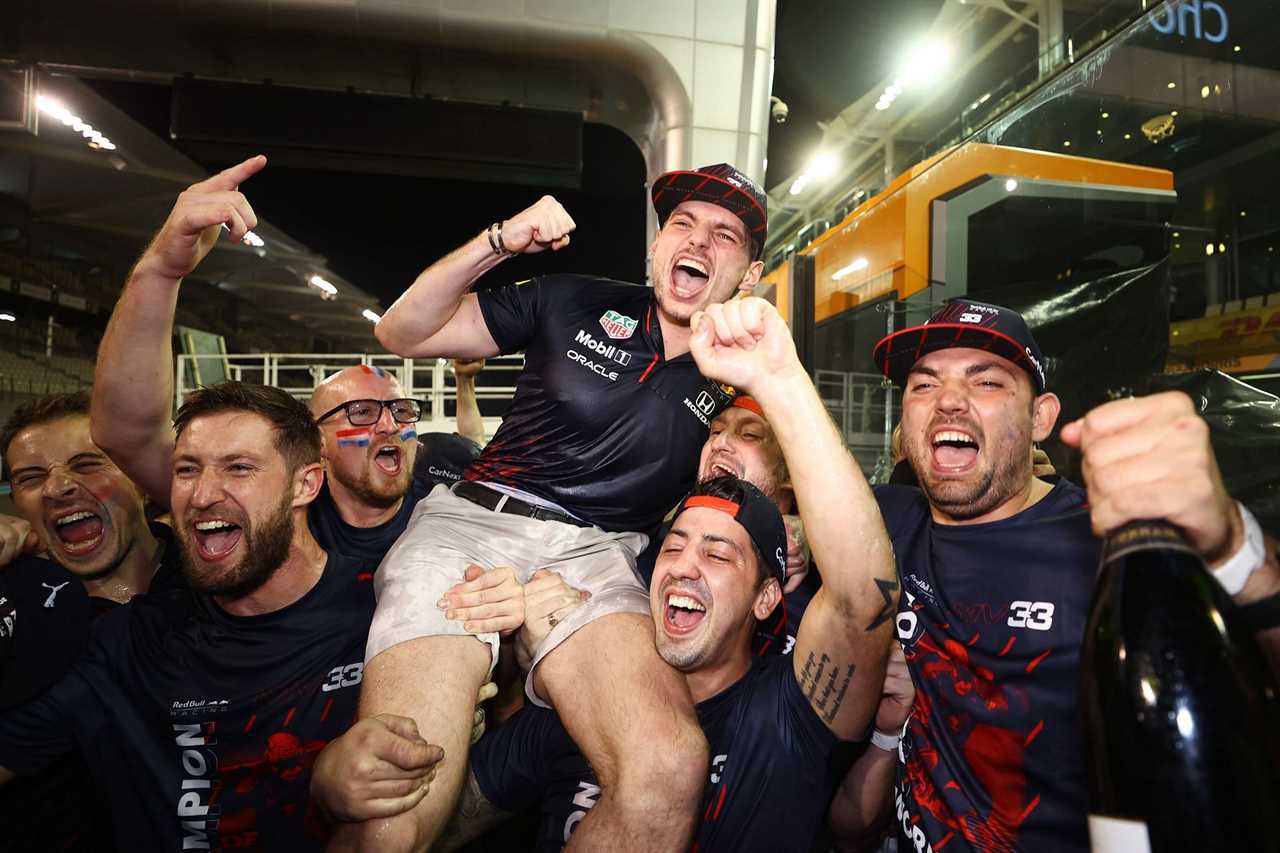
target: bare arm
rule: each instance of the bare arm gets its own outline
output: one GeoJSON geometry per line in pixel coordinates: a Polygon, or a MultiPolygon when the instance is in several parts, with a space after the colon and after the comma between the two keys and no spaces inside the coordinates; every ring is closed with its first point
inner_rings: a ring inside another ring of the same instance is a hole
{"type": "Polygon", "coordinates": [[[846,739],[862,735],[879,698],[897,598],[896,567],[892,548],[871,489],[842,441],[796,354],[789,331],[772,306],[756,297],[710,307],[705,315],[693,317],[692,351],[704,375],[745,389],[758,401],[782,448],[814,560],[823,572],[824,585],[811,602],[799,629],[794,659],[796,677],[814,709],[836,736],[846,739]]]}
{"type": "Polygon", "coordinates": [[[456,409],[456,432],[482,446],[486,442],[483,423],[476,392],[476,375],[484,366],[484,359],[470,360],[454,359],[453,365],[457,392],[456,409]]]}
{"type": "MultiPolygon", "coordinates": [[[[832,801],[828,815],[836,849],[844,853],[869,853],[878,847],[891,814],[893,782],[898,752],[869,742],[865,751],[851,767],[832,801]]],[[[876,712],[875,729],[883,736],[898,736],[909,716],[915,693],[900,644],[891,643],[891,654],[879,707],[876,712]]]]}
{"type": "Polygon", "coordinates": [[[475,295],[466,293],[473,283],[512,254],[529,254],[562,248],[569,243],[569,234],[576,226],[562,206],[551,195],[544,198],[502,224],[502,242],[510,254],[495,254],[488,232],[483,232],[423,271],[375,325],[375,336],[388,350],[405,357],[487,358],[498,354],[498,348],[484,321],[475,295]]]}
{"type": "Polygon", "coordinates": [[[91,429],[94,442],[108,454],[124,472],[158,503],[169,506],[170,456],[174,442],[172,429],[173,371],[172,333],[179,287],[183,278],[190,274],[216,244],[225,223],[231,240],[239,241],[258,221],[238,185],[266,166],[264,156],[249,159],[182,192],[168,218],[133,269],[117,303],[99,349],[91,407],[91,429]]]}

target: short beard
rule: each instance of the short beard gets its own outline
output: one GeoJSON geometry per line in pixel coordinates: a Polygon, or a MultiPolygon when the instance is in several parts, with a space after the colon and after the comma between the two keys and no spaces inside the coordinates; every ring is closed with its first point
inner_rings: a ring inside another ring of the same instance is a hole
{"type": "Polygon", "coordinates": [[[704,636],[701,642],[694,644],[677,644],[660,641],[656,644],[659,655],[668,665],[680,672],[685,673],[696,671],[708,658],[709,644],[704,636]]]}
{"type": "MultiPolygon", "coordinates": [[[[412,467],[405,466],[389,488],[380,488],[375,485],[370,471],[366,468],[358,479],[351,480],[334,473],[334,479],[341,483],[345,489],[363,503],[371,507],[386,509],[394,505],[404,497],[408,490],[412,477],[412,467]]],[[[402,453],[402,467],[404,464],[404,457],[402,453]]]]}
{"type": "Polygon", "coordinates": [[[287,559],[294,534],[294,522],[292,510],[292,495],[288,492],[275,512],[262,522],[260,531],[247,522],[242,531],[245,555],[239,563],[218,577],[212,576],[192,559],[193,545],[186,540],[186,533],[182,538],[182,557],[183,573],[190,588],[203,593],[229,599],[241,598],[257,590],[268,581],[287,559]]]}
{"type": "Polygon", "coordinates": [[[1024,487],[1031,477],[1030,454],[1030,430],[1017,429],[1015,446],[1028,448],[1025,453],[1016,453],[1014,458],[1022,461],[1004,465],[997,459],[990,469],[976,482],[970,485],[949,481],[934,486],[928,479],[930,455],[928,447],[920,454],[912,441],[907,444],[907,457],[916,473],[918,483],[931,505],[953,520],[966,521],[981,517],[994,510],[1024,487]]]}

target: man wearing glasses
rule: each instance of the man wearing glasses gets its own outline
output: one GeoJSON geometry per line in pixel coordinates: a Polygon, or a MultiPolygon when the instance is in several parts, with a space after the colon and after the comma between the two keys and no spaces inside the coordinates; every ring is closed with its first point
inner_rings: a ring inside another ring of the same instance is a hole
{"type": "Polygon", "coordinates": [[[309,404],[322,433],[326,484],[307,516],[313,534],[324,548],[380,560],[404,529],[414,505],[439,481],[414,476],[418,451],[417,428],[423,409],[421,401],[405,398],[396,377],[378,368],[361,365],[336,373],[318,386],[309,404]]]}
{"type": "MultiPolygon", "coordinates": [[[[100,445],[150,498],[167,507],[170,478],[169,461],[174,438],[170,425],[172,399],[172,330],[179,286],[215,244],[221,232],[220,221],[237,223],[230,236],[237,239],[257,221],[238,185],[265,165],[265,158],[254,158],[196,185],[181,194],[172,212],[129,278],[100,347],[92,409],[92,430],[100,445]]],[[[422,415],[422,403],[407,398],[393,374],[376,367],[360,365],[333,374],[316,389],[310,404],[323,433],[323,460],[327,474],[323,491],[307,512],[311,532],[325,549],[360,558],[376,565],[407,524],[413,505],[439,482],[451,482],[460,475],[459,462],[480,449],[460,440],[450,443],[468,446],[463,452],[453,452],[448,464],[433,464],[418,453],[417,424],[422,415]]]]}

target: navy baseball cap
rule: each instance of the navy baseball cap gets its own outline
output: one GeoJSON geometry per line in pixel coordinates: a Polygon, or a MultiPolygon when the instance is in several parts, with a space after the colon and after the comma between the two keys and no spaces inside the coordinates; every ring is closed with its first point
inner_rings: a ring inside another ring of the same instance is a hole
{"type": "Polygon", "coordinates": [[[1011,309],[967,299],[960,298],[950,300],[934,313],[925,324],[896,332],[883,338],[876,344],[873,355],[877,365],[885,376],[900,387],[904,387],[911,368],[923,355],[946,348],[972,348],[991,352],[1016,364],[1027,372],[1037,395],[1045,392],[1044,356],[1021,315],[1011,309]]]}
{"type": "Polygon", "coordinates": [[[665,173],[653,182],[651,194],[660,227],[665,224],[670,214],[680,203],[690,200],[708,202],[723,207],[742,219],[755,246],[753,260],[758,260],[762,254],[767,235],[767,201],[765,193],[754,181],[731,165],[722,163],[702,167],[693,171],[678,170],[665,173]]]}
{"type": "Polygon", "coordinates": [[[726,476],[706,481],[680,503],[673,516],[673,523],[687,508],[706,507],[727,513],[745,529],[766,564],[765,568],[784,586],[785,582],[787,543],[786,529],[776,504],[748,481],[726,476]],[[741,497],[737,501],[702,493],[709,487],[717,491],[737,491],[741,497]],[[724,490],[720,488],[726,481],[737,489],[724,490]]]}

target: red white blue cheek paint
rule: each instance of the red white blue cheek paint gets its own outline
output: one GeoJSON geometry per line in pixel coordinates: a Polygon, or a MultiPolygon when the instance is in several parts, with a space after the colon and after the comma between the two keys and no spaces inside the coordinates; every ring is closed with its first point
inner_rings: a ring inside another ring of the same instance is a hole
{"type": "Polygon", "coordinates": [[[358,427],[337,431],[337,443],[338,447],[367,447],[370,443],[370,427],[358,427]]]}

